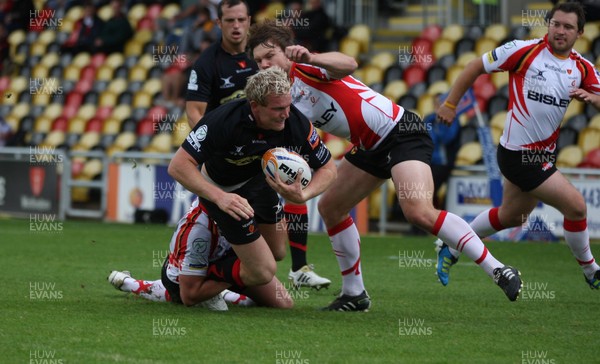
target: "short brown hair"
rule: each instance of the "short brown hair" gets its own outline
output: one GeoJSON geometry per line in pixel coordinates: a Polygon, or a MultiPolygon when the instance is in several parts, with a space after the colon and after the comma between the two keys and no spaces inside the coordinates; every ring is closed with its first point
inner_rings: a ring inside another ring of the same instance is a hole
{"type": "Polygon", "coordinates": [[[250,34],[248,41],[248,51],[252,59],[253,49],[262,44],[270,48],[269,43],[276,47],[280,47],[283,52],[287,46],[294,45],[294,35],[292,29],[286,26],[278,25],[276,21],[272,20],[266,20],[263,22],[252,25],[249,32],[250,34]]]}

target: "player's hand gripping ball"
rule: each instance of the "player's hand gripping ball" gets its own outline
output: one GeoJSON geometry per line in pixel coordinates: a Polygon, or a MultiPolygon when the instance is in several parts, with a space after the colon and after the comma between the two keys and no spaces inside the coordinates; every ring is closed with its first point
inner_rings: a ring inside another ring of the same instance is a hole
{"type": "Polygon", "coordinates": [[[275,180],[275,173],[278,173],[281,180],[288,185],[294,183],[299,170],[302,169],[301,184],[303,189],[309,184],[312,178],[312,173],[310,168],[306,161],[298,154],[283,148],[274,148],[266,151],[262,158],[262,168],[265,175],[275,180]]]}

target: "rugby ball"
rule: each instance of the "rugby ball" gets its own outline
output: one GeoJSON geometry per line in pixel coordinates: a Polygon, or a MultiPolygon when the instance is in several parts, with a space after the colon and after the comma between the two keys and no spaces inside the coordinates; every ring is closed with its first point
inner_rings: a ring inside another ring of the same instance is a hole
{"type": "Polygon", "coordinates": [[[312,178],[311,169],[305,160],[298,154],[283,148],[273,148],[264,153],[262,160],[262,167],[264,174],[268,177],[275,179],[275,173],[278,173],[282,181],[287,184],[292,184],[294,183],[299,170],[302,169],[301,185],[303,189],[308,186],[312,178]]]}

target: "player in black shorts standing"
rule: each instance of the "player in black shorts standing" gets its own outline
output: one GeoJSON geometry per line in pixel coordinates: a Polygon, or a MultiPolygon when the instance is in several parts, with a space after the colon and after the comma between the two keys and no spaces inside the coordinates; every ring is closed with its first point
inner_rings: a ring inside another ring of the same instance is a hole
{"type": "Polygon", "coordinates": [[[270,282],[276,271],[275,259],[284,256],[286,235],[280,225],[278,193],[287,200],[296,203],[302,203],[322,193],[335,179],[336,169],[329,152],[308,120],[291,104],[290,85],[287,74],[277,67],[259,72],[248,79],[245,91],[248,100],[237,100],[226,104],[205,115],[201,123],[197,124],[175,155],[169,166],[169,174],[190,191],[198,195],[209,214],[217,223],[239,258],[232,257],[218,262],[206,278],[230,283],[234,288],[264,284],[270,282]],[[303,190],[298,179],[293,185],[286,185],[280,180],[266,179],[272,189],[265,189],[261,161],[262,155],[272,147],[284,147],[292,149],[302,155],[314,171],[311,183],[303,190]]]}
{"type": "MultiPolygon", "coordinates": [[[[217,22],[222,32],[222,39],[205,50],[194,64],[190,76],[187,87],[186,104],[186,111],[189,125],[193,128],[198,121],[208,112],[229,101],[244,97],[244,89],[247,77],[257,72],[258,67],[245,51],[251,19],[248,8],[248,4],[242,0],[224,0],[218,6],[218,18],[217,22]]],[[[307,264],[308,214],[306,205],[297,205],[287,202],[284,207],[283,212],[287,221],[288,235],[292,262],[292,266],[288,276],[294,286],[306,286],[318,288],[327,287],[332,281],[315,273],[312,265],[307,264]]]]}

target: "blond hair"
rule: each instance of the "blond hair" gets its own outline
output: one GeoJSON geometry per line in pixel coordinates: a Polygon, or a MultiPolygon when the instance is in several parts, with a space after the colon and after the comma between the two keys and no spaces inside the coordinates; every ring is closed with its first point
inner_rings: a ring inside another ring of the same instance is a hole
{"type": "Polygon", "coordinates": [[[244,90],[246,97],[249,101],[254,101],[262,106],[266,106],[267,102],[266,97],[269,95],[285,95],[290,93],[291,85],[287,74],[281,67],[274,66],[267,69],[262,70],[248,78],[246,86],[244,90]]]}

